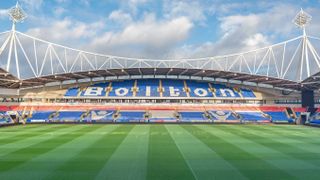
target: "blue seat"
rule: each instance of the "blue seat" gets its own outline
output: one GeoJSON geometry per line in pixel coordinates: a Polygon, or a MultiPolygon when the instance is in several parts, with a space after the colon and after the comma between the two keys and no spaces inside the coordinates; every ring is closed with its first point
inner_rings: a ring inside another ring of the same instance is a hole
{"type": "Polygon", "coordinates": [[[32,113],[32,117],[28,118],[27,117],[27,122],[31,123],[32,122],[47,122],[52,114],[55,112],[53,111],[35,111],[32,113]]]}
{"type": "Polygon", "coordinates": [[[253,91],[249,89],[247,89],[241,88],[241,93],[243,97],[248,98],[255,98],[256,97],[253,91]]]}
{"type": "Polygon", "coordinates": [[[145,112],[135,111],[121,111],[120,113],[120,117],[115,121],[118,122],[143,122],[144,120],[144,116],[145,112]]]}
{"type": "Polygon", "coordinates": [[[269,118],[264,116],[263,113],[259,112],[238,112],[236,113],[240,115],[242,120],[247,121],[266,121],[270,120],[269,118]]]}
{"type": "Polygon", "coordinates": [[[77,96],[79,92],[79,88],[77,87],[72,87],[74,88],[69,88],[65,94],[66,97],[73,97],[77,96]]]}
{"type": "Polygon", "coordinates": [[[10,116],[8,116],[6,112],[2,111],[0,113],[0,124],[7,124],[11,122],[11,120],[10,116]]]}
{"type": "Polygon", "coordinates": [[[310,124],[319,124],[320,126],[320,113],[318,112],[314,112],[316,113],[312,114],[310,118],[309,117],[310,124]]]}
{"type": "Polygon", "coordinates": [[[320,125],[320,120],[312,120],[311,119],[310,124],[320,125]]]}
{"type": "Polygon", "coordinates": [[[273,122],[294,122],[294,119],[288,117],[286,113],[282,111],[279,111],[275,112],[264,112],[267,114],[270,116],[271,116],[272,123],[273,122]]]}
{"type": "Polygon", "coordinates": [[[64,121],[80,121],[81,119],[82,114],[86,113],[83,111],[59,111],[58,114],[58,116],[53,118],[53,120],[64,121]]]}
{"type": "Polygon", "coordinates": [[[126,80],[124,81],[118,81],[112,82],[112,91],[110,91],[108,96],[115,97],[122,97],[120,96],[128,97],[132,97],[133,95],[132,89],[134,86],[134,80],[126,80]],[[127,91],[127,93],[123,93],[125,92],[126,89],[127,91]],[[118,90],[118,95],[117,93],[118,90]],[[123,95],[120,94],[125,94],[123,95]]]}
{"type": "Polygon", "coordinates": [[[188,80],[187,82],[186,80],[187,85],[190,89],[190,97],[213,97],[213,95],[211,91],[208,89],[210,88],[208,83],[206,82],[202,82],[192,81],[188,80]],[[201,89],[203,91],[196,92],[197,89],[201,89]],[[206,94],[202,94],[202,92],[206,92],[206,94]]]}
{"type": "Polygon", "coordinates": [[[184,82],[181,80],[173,80],[165,79],[163,80],[162,81],[162,86],[164,89],[163,96],[166,97],[187,97],[186,91],[185,93],[183,89],[184,87],[184,82]],[[177,96],[175,96],[172,94],[170,94],[170,88],[177,89],[177,91],[173,94],[177,94],[177,96]]]}
{"type": "Polygon", "coordinates": [[[239,98],[240,96],[238,92],[237,92],[232,88],[226,87],[225,85],[219,84],[211,84],[213,88],[215,88],[216,91],[215,92],[216,97],[230,97],[235,98],[235,97],[239,98]]]}
{"type": "Polygon", "coordinates": [[[203,112],[179,112],[180,114],[180,121],[183,122],[205,122],[210,120],[205,117],[203,112]]]}
{"type": "Polygon", "coordinates": [[[100,83],[89,86],[84,90],[80,93],[80,96],[96,96],[100,97],[102,96],[106,96],[106,89],[109,85],[109,82],[102,82],[104,83],[100,83]],[[91,94],[87,92],[89,92],[92,91],[93,93],[91,94]],[[101,93],[100,91],[101,89],[101,93]],[[96,92],[98,93],[95,93],[96,92]]]}
{"type": "Polygon", "coordinates": [[[136,95],[138,97],[146,97],[147,92],[146,91],[147,86],[151,87],[150,88],[150,97],[159,97],[160,95],[160,93],[158,91],[159,84],[159,80],[157,79],[143,79],[141,80],[137,80],[137,86],[139,90],[138,91],[136,95]]]}

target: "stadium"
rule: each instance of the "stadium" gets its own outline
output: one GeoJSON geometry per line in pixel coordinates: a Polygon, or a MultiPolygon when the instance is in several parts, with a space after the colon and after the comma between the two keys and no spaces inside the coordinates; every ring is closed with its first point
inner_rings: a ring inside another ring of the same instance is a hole
{"type": "Polygon", "coordinates": [[[294,19],[294,23],[302,30],[302,35],[292,39],[259,49],[227,55],[192,59],[151,59],[124,57],[94,53],[65,46],[26,34],[16,30],[16,25],[26,19],[26,14],[18,3],[8,11],[13,23],[11,30],[0,33],[0,179],[208,179],[318,179],[320,166],[319,139],[320,111],[319,107],[320,67],[320,38],[308,35],[305,30],[312,17],[302,9],[294,19]]]}

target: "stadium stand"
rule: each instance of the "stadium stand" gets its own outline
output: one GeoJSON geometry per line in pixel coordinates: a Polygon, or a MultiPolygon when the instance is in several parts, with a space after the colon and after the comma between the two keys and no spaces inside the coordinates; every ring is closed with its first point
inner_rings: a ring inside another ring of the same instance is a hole
{"type": "Polygon", "coordinates": [[[150,117],[149,115],[148,122],[157,123],[162,123],[166,122],[171,123],[178,122],[178,120],[176,116],[175,115],[175,111],[165,110],[151,110],[153,111],[149,111],[150,117]]]}
{"type": "Polygon", "coordinates": [[[27,123],[35,123],[46,122],[50,120],[51,119],[50,115],[51,116],[56,112],[52,111],[37,111],[33,112],[30,116],[32,116],[27,118],[27,123]]]}
{"type": "Polygon", "coordinates": [[[74,88],[69,88],[65,94],[66,97],[72,96],[70,97],[74,96],[77,96],[79,92],[79,88],[77,87],[72,87],[74,88]]]}
{"type": "MultiPolygon", "coordinates": [[[[52,122],[57,123],[71,122],[78,123],[127,123],[131,122],[142,123],[146,122],[157,123],[167,122],[171,123],[176,122],[198,122],[217,123],[221,122],[226,123],[257,122],[261,122],[266,123],[270,122],[277,123],[295,123],[301,113],[306,111],[304,108],[291,108],[291,114],[288,113],[288,108],[280,106],[253,106],[247,105],[243,106],[235,105],[229,106],[223,105],[219,106],[215,105],[200,106],[174,105],[176,106],[160,105],[115,105],[70,105],[61,105],[14,106],[0,106],[0,115],[1,123],[9,122],[11,115],[27,123],[48,123],[52,122]]],[[[318,123],[320,111],[310,117],[312,123],[318,123]]]]}
{"type": "Polygon", "coordinates": [[[288,117],[288,115],[284,112],[264,112],[267,114],[270,116],[271,116],[272,123],[273,122],[287,122],[291,123],[295,121],[293,119],[288,117]]]}
{"type": "Polygon", "coordinates": [[[236,117],[236,114],[231,111],[221,110],[209,110],[208,113],[210,115],[211,119],[215,121],[216,122],[240,122],[240,121],[239,117],[236,117]]]}
{"type": "Polygon", "coordinates": [[[305,109],[300,109],[302,108],[296,109],[299,112],[292,112],[293,114],[291,118],[290,116],[286,108],[287,107],[280,107],[274,106],[276,107],[264,107],[260,108],[265,114],[269,115],[272,122],[277,123],[294,123],[299,116],[301,111],[305,111],[305,109]]]}
{"type": "Polygon", "coordinates": [[[127,122],[125,123],[132,122],[144,122],[145,120],[144,121],[144,116],[145,112],[139,111],[121,111],[119,114],[118,119],[117,117],[116,122],[127,122]]]}
{"type": "Polygon", "coordinates": [[[138,90],[136,96],[141,97],[158,97],[160,96],[159,89],[159,80],[157,79],[147,79],[145,80],[137,80],[137,86],[138,90]]]}
{"type": "Polygon", "coordinates": [[[255,98],[256,96],[252,90],[248,89],[241,88],[241,93],[243,97],[250,98],[255,98]]]}
{"type": "Polygon", "coordinates": [[[200,82],[192,81],[188,80],[187,82],[186,80],[186,83],[188,87],[190,90],[190,97],[213,97],[213,95],[211,91],[210,90],[209,83],[204,82],[200,82]]]}
{"type": "Polygon", "coordinates": [[[94,123],[110,122],[114,122],[114,120],[113,115],[117,112],[113,110],[91,110],[89,116],[88,115],[85,119],[89,122],[90,121],[94,123]]]}
{"type": "Polygon", "coordinates": [[[58,121],[67,122],[78,122],[82,121],[82,115],[86,112],[82,111],[61,111],[57,112],[55,116],[51,119],[54,122],[58,121]]]}
{"type": "MultiPolygon", "coordinates": [[[[106,87],[110,86],[108,82],[105,83],[100,83],[90,86],[86,88],[81,92],[81,96],[106,96],[106,87]]],[[[70,93],[68,94],[74,93],[75,95],[75,89],[73,88],[71,88],[71,92],[69,88],[68,91],[65,93],[70,93]]]]}
{"type": "Polygon", "coordinates": [[[172,80],[164,79],[159,81],[163,82],[162,83],[163,91],[164,89],[163,96],[166,97],[187,97],[187,94],[186,94],[184,81],[178,80],[172,80]]]}
{"type": "Polygon", "coordinates": [[[134,85],[134,81],[132,80],[126,80],[124,81],[115,81],[111,83],[111,89],[113,89],[109,92],[108,96],[119,97],[131,97],[133,96],[133,92],[132,89],[134,85]]]}
{"type": "Polygon", "coordinates": [[[2,125],[11,123],[12,121],[10,117],[10,116],[7,115],[6,111],[0,111],[0,127],[2,125]]]}
{"type": "Polygon", "coordinates": [[[320,125],[320,108],[318,108],[314,113],[310,114],[309,123],[309,124],[314,125],[318,125],[316,126],[320,125]]]}
{"type": "Polygon", "coordinates": [[[240,115],[242,121],[260,122],[263,121],[261,122],[266,122],[270,121],[270,118],[265,116],[262,112],[238,112],[236,113],[240,115]]]}
{"type": "Polygon", "coordinates": [[[228,97],[237,98],[242,97],[239,94],[239,92],[237,92],[232,88],[224,86],[226,85],[216,84],[211,84],[211,86],[215,89],[215,93],[216,97],[228,97]]]}
{"type": "Polygon", "coordinates": [[[75,97],[80,93],[80,97],[102,97],[106,96],[113,97],[159,97],[162,95],[163,98],[170,97],[178,97],[215,98],[213,97],[222,98],[256,98],[255,94],[252,90],[245,88],[236,88],[228,87],[224,85],[220,84],[215,84],[206,82],[202,82],[193,80],[184,80],[162,79],[139,79],[137,80],[129,80],[117,81],[105,82],[92,85],[84,88],[72,87],[66,90],[64,97],[75,97]]]}
{"type": "Polygon", "coordinates": [[[211,120],[206,117],[204,112],[179,112],[180,116],[179,121],[182,122],[211,122],[211,120]]]}

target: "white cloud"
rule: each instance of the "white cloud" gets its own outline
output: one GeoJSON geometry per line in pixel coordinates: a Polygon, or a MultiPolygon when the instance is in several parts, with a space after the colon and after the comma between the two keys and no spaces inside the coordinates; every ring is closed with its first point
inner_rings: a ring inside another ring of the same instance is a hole
{"type": "Polygon", "coordinates": [[[267,41],[267,37],[260,33],[256,33],[258,34],[254,34],[246,39],[245,39],[243,44],[248,47],[258,47],[262,45],[266,45],[269,44],[268,39],[267,41]]]}
{"type": "Polygon", "coordinates": [[[119,24],[125,25],[130,23],[132,22],[132,18],[130,14],[126,13],[121,10],[115,10],[117,11],[112,11],[109,16],[108,19],[113,21],[119,24]]]}
{"type": "MultiPolygon", "coordinates": [[[[170,20],[162,21],[157,21],[154,14],[147,14],[144,19],[140,22],[131,23],[127,26],[120,32],[108,32],[101,36],[93,40],[91,44],[91,49],[95,49],[101,52],[110,52],[110,50],[119,49],[124,49],[129,48],[130,51],[130,47],[134,46],[131,50],[143,51],[148,54],[148,50],[152,51],[152,53],[156,52],[160,54],[174,46],[178,43],[184,40],[188,37],[190,31],[193,26],[192,22],[186,17],[181,17],[170,20]]],[[[123,56],[132,54],[132,52],[126,52],[121,52],[123,56]]]]}
{"type": "Polygon", "coordinates": [[[181,58],[186,57],[200,57],[221,55],[225,55],[231,53],[235,53],[252,50],[270,45],[273,42],[280,42],[277,40],[282,39],[286,40],[293,37],[292,35],[297,29],[292,23],[292,17],[294,17],[298,10],[295,6],[291,6],[287,4],[282,4],[274,7],[265,12],[259,13],[227,15],[219,18],[220,24],[219,28],[220,32],[220,38],[213,42],[210,41],[206,42],[199,46],[191,45],[186,45],[172,51],[172,56],[181,58]],[[285,7],[286,12],[282,11],[285,7]]]}
{"type": "Polygon", "coordinates": [[[121,7],[121,9],[126,11],[132,14],[136,15],[138,12],[140,7],[145,5],[150,2],[153,2],[149,0],[119,0],[121,7]]]}
{"type": "MultiPolygon", "coordinates": [[[[108,16],[106,20],[102,21],[88,23],[75,20],[71,18],[66,18],[62,20],[51,20],[51,25],[47,25],[47,20],[35,19],[34,22],[41,22],[42,26],[37,28],[30,29],[27,33],[55,42],[69,45],[78,48],[95,51],[106,54],[125,56],[153,58],[174,58],[199,57],[221,55],[240,52],[254,49],[269,45],[274,42],[279,42],[279,39],[285,40],[293,37],[292,34],[298,31],[292,23],[292,19],[299,9],[293,5],[287,4],[278,4],[262,12],[254,13],[250,13],[234,10],[249,6],[247,3],[240,3],[226,4],[217,17],[218,23],[213,28],[215,32],[212,36],[216,36],[214,41],[210,41],[194,44],[187,41],[191,33],[195,26],[204,23],[209,19],[212,21],[213,17],[207,17],[211,7],[199,1],[183,0],[167,0],[163,1],[162,17],[158,17],[154,14],[149,12],[150,8],[142,7],[148,10],[141,10],[138,8],[152,2],[148,0],[122,0],[120,4],[120,8],[111,12],[108,16]],[[138,15],[132,11],[125,9],[129,7],[140,11],[138,15]],[[122,6],[126,3],[126,7],[122,6]],[[286,9],[285,13],[282,9],[286,9]]],[[[310,29],[313,32],[319,32],[320,26],[313,25],[310,29]]],[[[310,9],[316,20],[320,11],[310,9]]],[[[56,9],[56,15],[59,19],[59,14],[64,13],[63,9],[56,9]]],[[[65,2],[70,0],[57,0],[55,1],[65,2]]],[[[196,27],[198,33],[201,27],[196,27]]],[[[259,7],[264,6],[259,3],[259,7]]]]}
{"type": "Polygon", "coordinates": [[[90,24],[87,24],[82,22],[76,21],[66,18],[60,21],[53,21],[49,26],[34,28],[29,29],[26,33],[43,39],[58,43],[63,43],[76,40],[80,40],[84,38],[93,38],[97,33],[103,26],[103,23],[98,21],[90,24]]]}
{"type": "Polygon", "coordinates": [[[148,0],[129,0],[129,3],[135,5],[142,4],[148,2],[148,0]]]}
{"type": "Polygon", "coordinates": [[[32,11],[40,9],[40,8],[43,4],[43,0],[22,0],[20,1],[24,7],[30,11],[32,11]]]}
{"type": "Polygon", "coordinates": [[[0,9],[0,19],[8,18],[8,10],[6,9],[0,9]]]}
{"type": "Polygon", "coordinates": [[[62,7],[57,7],[55,8],[54,9],[54,15],[59,17],[59,16],[63,15],[66,11],[66,9],[62,7]]]}
{"type": "Polygon", "coordinates": [[[164,2],[164,9],[165,17],[170,18],[182,16],[185,16],[194,21],[198,21],[203,22],[206,20],[205,9],[199,2],[200,1],[184,0],[167,0],[165,1],[164,2]]]}

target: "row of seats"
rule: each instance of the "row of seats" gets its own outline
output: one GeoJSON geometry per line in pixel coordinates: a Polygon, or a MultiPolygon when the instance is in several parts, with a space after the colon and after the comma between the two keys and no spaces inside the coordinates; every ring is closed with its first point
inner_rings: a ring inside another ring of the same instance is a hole
{"type": "Polygon", "coordinates": [[[47,121],[56,122],[79,122],[77,121],[86,122],[179,122],[213,122],[211,121],[228,122],[234,121],[241,122],[288,122],[290,123],[295,121],[294,119],[289,117],[285,112],[272,112],[250,111],[232,112],[234,111],[221,111],[211,110],[203,112],[201,111],[181,111],[177,112],[173,111],[142,111],[137,110],[135,111],[127,111],[105,110],[92,110],[90,111],[35,111],[29,114],[29,117],[26,119],[28,123],[39,122],[49,122],[47,121]]]}
{"type": "Polygon", "coordinates": [[[9,115],[7,115],[5,111],[0,111],[0,126],[3,125],[9,124],[12,123],[12,120],[9,115]]]}
{"type": "Polygon", "coordinates": [[[320,125],[320,112],[319,112],[320,109],[318,109],[318,111],[314,112],[309,119],[309,123],[313,125],[320,125]]]}
{"type": "Polygon", "coordinates": [[[73,97],[77,96],[90,97],[99,97],[103,96],[118,97],[160,97],[162,94],[162,97],[225,97],[242,98],[240,97],[249,98],[254,98],[256,97],[253,91],[249,89],[227,87],[226,85],[195,81],[189,80],[151,79],[142,79],[140,80],[129,80],[108,82],[95,84],[85,88],[73,87],[68,89],[65,94],[66,97],[73,97]]]}

